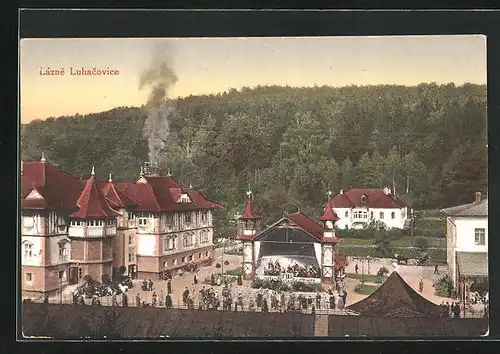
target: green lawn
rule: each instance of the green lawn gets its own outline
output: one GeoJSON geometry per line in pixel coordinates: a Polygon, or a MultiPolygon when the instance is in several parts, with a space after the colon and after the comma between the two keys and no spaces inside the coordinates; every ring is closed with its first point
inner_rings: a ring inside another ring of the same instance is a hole
{"type": "Polygon", "coordinates": [[[361,284],[360,284],[356,287],[355,291],[358,293],[365,295],[370,295],[380,286],[361,284]]]}
{"type": "Polygon", "coordinates": [[[347,273],[347,277],[349,278],[356,279],[364,279],[365,282],[376,283],[380,284],[383,283],[386,278],[371,274],[363,274],[365,275],[352,273],[347,273]]]}

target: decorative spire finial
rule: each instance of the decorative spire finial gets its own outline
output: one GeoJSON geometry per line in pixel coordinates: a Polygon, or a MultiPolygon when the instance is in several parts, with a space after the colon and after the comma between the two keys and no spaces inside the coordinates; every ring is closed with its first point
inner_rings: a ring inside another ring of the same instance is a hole
{"type": "Polygon", "coordinates": [[[247,197],[250,197],[248,198],[252,197],[252,192],[250,183],[248,183],[248,189],[246,193],[247,197]]]}
{"type": "Polygon", "coordinates": [[[113,180],[112,179],[112,175],[110,172],[109,175],[108,182],[112,182],[113,180]]]}
{"type": "Polygon", "coordinates": [[[91,175],[95,175],[95,168],[93,164],[92,168],[91,175]]]}
{"type": "Polygon", "coordinates": [[[189,188],[193,188],[191,182],[189,182],[189,188]]]}
{"type": "Polygon", "coordinates": [[[144,176],[144,169],[142,165],[141,166],[140,171],[140,175],[141,177],[144,176]]]}
{"type": "Polygon", "coordinates": [[[41,160],[39,161],[44,162],[46,162],[46,158],[45,157],[44,152],[42,152],[41,160]]]}

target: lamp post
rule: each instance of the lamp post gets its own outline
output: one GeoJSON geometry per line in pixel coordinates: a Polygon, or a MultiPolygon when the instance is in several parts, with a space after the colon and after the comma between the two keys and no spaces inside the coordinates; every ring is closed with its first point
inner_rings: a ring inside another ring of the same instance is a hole
{"type": "Polygon", "coordinates": [[[367,269],[368,275],[370,275],[370,261],[371,259],[370,258],[372,257],[368,256],[366,257],[368,270],[367,269]]]}

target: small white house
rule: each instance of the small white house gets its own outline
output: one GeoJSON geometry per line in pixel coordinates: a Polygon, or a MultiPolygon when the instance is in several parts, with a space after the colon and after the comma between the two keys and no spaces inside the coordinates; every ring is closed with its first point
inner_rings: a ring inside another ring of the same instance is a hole
{"type": "Polygon", "coordinates": [[[339,194],[330,197],[326,207],[330,206],[340,219],[336,223],[337,227],[341,229],[361,229],[366,225],[373,221],[378,221],[382,222],[389,228],[404,228],[408,215],[408,208],[405,203],[398,199],[391,192],[388,187],[383,189],[351,189],[345,192],[341,190],[339,194]]]}
{"type": "Polygon", "coordinates": [[[441,210],[446,215],[447,223],[447,256],[448,270],[456,289],[460,291],[461,296],[466,296],[469,290],[474,290],[474,285],[479,286],[487,284],[488,270],[488,199],[481,199],[481,193],[477,192],[474,203],[465,204],[441,210]],[[467,290],[462,288],[464,281],[468,283],[467,290]]]}

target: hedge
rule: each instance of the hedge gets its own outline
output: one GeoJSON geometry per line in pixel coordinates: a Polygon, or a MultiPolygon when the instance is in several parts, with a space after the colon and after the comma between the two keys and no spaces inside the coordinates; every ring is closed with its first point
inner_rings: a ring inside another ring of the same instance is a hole
{"type": "MultiPolygon", "coordinates": [[[[364,257],[369,256],[377,258],[376,248],[372,247],[354,247],[346,245],[339,245],[339,250],[344,254],[349,257],[364,257]]],[[[401,247],[391,247],[392,252],[396,253],[408,258],[413,259],[418,259],[421,253],[421,251],[415,248],[401,247]]],[[[426,250],[430,257],[432,263],[436,262],[441,264],[442,263],[446,263],[447,258],[446,249],[440,248],[426,250]]]]}

